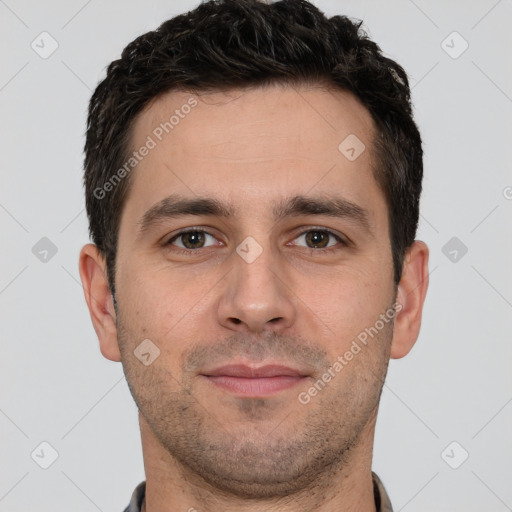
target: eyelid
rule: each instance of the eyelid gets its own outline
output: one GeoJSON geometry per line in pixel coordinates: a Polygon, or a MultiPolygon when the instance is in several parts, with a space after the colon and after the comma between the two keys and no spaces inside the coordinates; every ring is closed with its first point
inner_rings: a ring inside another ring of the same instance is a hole
{"type": "MultiPolygon", "coordinates": [[[[171,245],[171,242],[177,239],[182,235],[192,232],[198,232],[206,234],[204,235],[210,236],[218,241],[216,236],[207,230],[211,228],[207,228],[200,226],[192,226],[194,227],[184,228],[169,237],[166,237],[163,245],[166,246],[171,245]]],[[[178,250],[183,250],[189,252],[195,251],[192,249],[185,249],[178,246],[178,250]]],[[[222,245],[224,243],[220,242],[222,245]]],[[[197,251],[198,249],[194,250],[197,251]]]]}
{"type": "MultiPolygon", "coordinates": [[[[347,246],[351,245],[351,241],[345,236],[329,228],[324,227],[320,226],[309,226],[305,227],[301,227],[299,232],[295,235],[293,241],[299,237],[304,235],[309,232],[314,231],[326,232],[333,237],[343,246],[347,246]]],[[[330,250],[336,250],[340,248],[337,245],[329,247],[316,249],[309,247],[305,247],[303,248],[315,251],[320,251],[327,252],[330,250]]]]}

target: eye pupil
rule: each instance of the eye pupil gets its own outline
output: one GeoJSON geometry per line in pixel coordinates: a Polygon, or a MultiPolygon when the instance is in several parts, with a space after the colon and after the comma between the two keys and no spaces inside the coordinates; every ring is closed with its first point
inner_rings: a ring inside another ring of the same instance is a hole
{"type": "Polygon", "coordinates": [[[318,248],[318,247],[322,248],[326,246],[328,241],[328,234],[324,232],[320,231],[309,231],[306,236],[306,241],[312,243],[314,248],[318,248]]]}
{"type": "Polygon", "coordinates": [[[181,235],[182,237],[183,245],[188,248],[196,248],[200,247],[204,244],[205,238],[204,233],[199,231],[195,231],[191,232],[188,232],[181,235]]]}

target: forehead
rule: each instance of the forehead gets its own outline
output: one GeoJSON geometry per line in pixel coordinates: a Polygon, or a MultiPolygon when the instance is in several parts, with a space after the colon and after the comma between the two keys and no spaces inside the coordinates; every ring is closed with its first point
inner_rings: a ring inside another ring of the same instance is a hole
{"type": "Polygon", "coordinates": [[[136,118],[131,133],[131,151],[138,151],[145,146],[151,148],[133,169],[126,208],[135,218],[136,212],[140,215],[163,198],[177,193],[183,196],[214,196],[238,205],[237,213],[258,215],[258,206],[267,201],[273,202],[276,198],[313,192],[324,193],[339,190],[344,197],[355,202],[383,202],[372,173],[372,146],[374,123],[368,110],[351,93],[317,87],[273,86],[195,94],[174,90],[157,98],[136,118]]]}
{"type": "Polygon", "coordinates": [[[194,156],[199,157],[206,152],[208,158],[219,158],[238,159],[283,157],[287,155],[296,158],[307,158],[313,154],[317,159],[323,152],[326,159],[331,153],[337,155],[341,135],[357,134],[361,139],[370,137],[374,124],[370,114],[355,96],[347,91],[327,89],[320,86],[294,86],[274,84],[268,86],[195,94],[179,91],[168,92],[157,98],[137,117],[132,130],[132,145],[135,149],[151,133],[160,144],[171,137],[174,143],[173,152],[178,153],[188,150],[194,145],[194,156]],[[231,154],[235,146],[238,154],[231,154]]]}

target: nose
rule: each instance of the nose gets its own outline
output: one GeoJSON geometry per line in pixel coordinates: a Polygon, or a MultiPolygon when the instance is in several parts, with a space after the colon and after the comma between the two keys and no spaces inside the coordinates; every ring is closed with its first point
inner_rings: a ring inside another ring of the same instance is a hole
{"type": "Polygon", "coordinates": [[[228,273],[223,284],[224,288],[218,304],[218,320],[221,325],[235,331],[257,333],[267,330],[281,331],[293,325],[296,317],[296,307],[293,292],[287,280],[285,269],[276,260],[267,247],[254,261],[244,259],[235,251],[232,256],[233,262],[232,270],[228,273]]]}

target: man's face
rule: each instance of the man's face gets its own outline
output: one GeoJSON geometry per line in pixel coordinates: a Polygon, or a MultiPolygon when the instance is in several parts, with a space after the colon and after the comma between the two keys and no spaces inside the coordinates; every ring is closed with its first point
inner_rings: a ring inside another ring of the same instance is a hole
{"type": "Polygon", "coordinates": [[[392,307],[395,297],[387,205],[371,171],[372,118],[363,106],[347,92],[273,86],[265,89],[244,90],[196,96],[198,106],[182,109],[193,95],[176,91],[160,97],[136,119],[130,145],[134,151],[147,143],[149,135],[156,144],[136,167],[121,220],[118,245],[116,284],[118,340],[127,381],[139,408],[144,435],[160,446],[165,458],[218,487],[247,496],[283,495],[310,482],[323,472],[335,470],[363,438],[372,437],[379,397],[389,358],[393,321],[375,323],[392,307]],[[213,200],[232,215],[220,215],[196,208],[196,214],[170,215],[179,200],[213,200]],[[340,205],[336,216],[311,207],[307,199],[340,205]],[[169,133],[156,129],[178,110],[183,114],[169,133]],[[151,364],[145,365],[133,353],[144,339],[148,361],[161,351],[151,364]],[[377,331],[355,350],[353,343],[359,334],[371,328],[377,331]],[[289,368],[266,368],[259,374],[250,371],[271,365],[289,368]],[[169,197],[168,208],[154,208],[169,197]],[[195,233],[179,234],[193,228],[195,233]]]}

